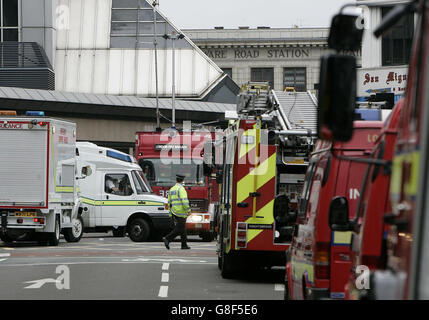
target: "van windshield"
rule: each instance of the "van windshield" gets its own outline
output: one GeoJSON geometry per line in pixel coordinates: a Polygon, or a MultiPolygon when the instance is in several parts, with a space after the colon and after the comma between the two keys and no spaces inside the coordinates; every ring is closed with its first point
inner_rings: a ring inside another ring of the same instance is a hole
{"type": "Polygon", "coordinates": [[[133,180],[136,190],[137,194],[149,193],[153,191],[152,190],[143,173],[140,171],[134,170],[136,171],[132,171],[132,176],[133,180]]]}
{"type": "Polygon", "coordinates": [[[160,159],[146,159],[140,162],[144,173],[151,186],[173,186],[176,182],[176,174],[180,174],[185,176],[184,184],[191,186],[204,186],[203,164],[203,160],[185,159],[173,159],[169,163],[165,163],[160,159]]]}

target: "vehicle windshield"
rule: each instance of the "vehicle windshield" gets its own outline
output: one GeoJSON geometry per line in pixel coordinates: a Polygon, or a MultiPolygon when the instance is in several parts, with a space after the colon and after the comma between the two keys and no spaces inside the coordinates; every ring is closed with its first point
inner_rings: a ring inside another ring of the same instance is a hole
{"type": "Polygon", "coordinates": [[[169,163],[165,163],[160,159],[146,159],[140,162],[144,173],[151,186],[170,186],[176,184],[176,174],[180,174],[185,176],[184,184],[190,186],[204,186],[203,165],[203,160],[184,159],[174,159],[169,163]]]}
{"type": "Polygon", "coordinates": [[[133,180],[136,190],[137,194],[150,193],[152,192],[152,190],[149,183],[147,181],[142,171],[136,170],[134,171],[132,171],[132,176],[133,180]]]}

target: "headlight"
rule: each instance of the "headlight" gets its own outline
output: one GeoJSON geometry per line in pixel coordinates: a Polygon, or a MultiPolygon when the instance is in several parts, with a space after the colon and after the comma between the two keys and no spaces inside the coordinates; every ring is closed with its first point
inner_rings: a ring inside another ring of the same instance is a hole
{"type": "Polygon", "coordinates": [[[164,204],[164,206],[165,210],[169,210],[168,203],[164,204]]]}
{"type": "Polygon", "coordinates": [[[190,218],[191,222],[196,222],[194,223],[201,222],[203,221],[203,217],[200,215],[191,215],[190,218]]]}

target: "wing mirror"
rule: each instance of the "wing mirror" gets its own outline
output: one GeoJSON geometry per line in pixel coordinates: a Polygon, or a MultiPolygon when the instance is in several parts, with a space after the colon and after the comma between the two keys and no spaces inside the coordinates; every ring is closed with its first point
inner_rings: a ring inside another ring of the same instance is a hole
{"type": "Polygon", "coordinates": [[[329,210],[329,225],[332,231],[349,231],[353,228],[349,220],[349,213],[348,202],[345,197],[334,197],[331,202],[329,210]]]}

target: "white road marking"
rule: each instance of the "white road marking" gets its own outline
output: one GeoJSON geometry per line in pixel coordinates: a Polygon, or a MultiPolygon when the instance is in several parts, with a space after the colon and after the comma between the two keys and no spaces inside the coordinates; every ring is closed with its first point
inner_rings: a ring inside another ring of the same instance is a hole
{"type": "Polygon", "coordinates": [[[159,292],[158,297],[165,298],[168,296],[168,286],[161,286],[159,292]]]}
{"type": "Polygon", "coordinates": [[[202,260],[194,260],[176,259],[159,259],[141,258],[137,258],[133,259],[122,259],[122,261],[127,262],[147,262],[151,261],[160,262],[170,262],[189,263],[205,263],[208,261],[202,260]]]}
{"type": "Polygon", "coordinates": [[[0,262],[7,260],[8,259],[0,259],[0,262]]]}
{"type": "Polygon", "coordinates": [[[161,283],[162,282],[169,282],[169,273],[162,273],[161,283]]]}
{"type": "Polygon", "coordinates": [[[34,280],[32,281],[23,282],[26,283],[31,283],[31,285],[23,288],[25,289],[39,289],[44,285],[47,283],[56,283],[60,281],[56,279],[45,278],[47,279],[34,280]]]}
{"type": "Polygon", "coordinates": [[[284,291],[285,289],[285,288],[284,284],[275,284],[275,286],[274,290],[277,291],[284,291]]]}
{"type": "Polygon", "coordinates": [[[169,268],[169,263],[163,263],[162,268],[163,271],[167,271],[169,268]]]}
{"type": "Polygon", "coordinates": [[[0,257],[10,257],[10,253],[0,253],[0,257]]]}

